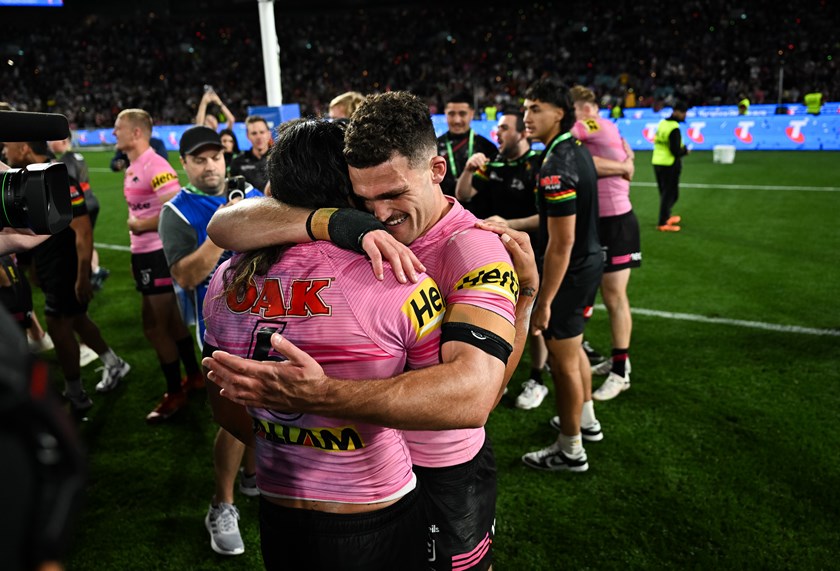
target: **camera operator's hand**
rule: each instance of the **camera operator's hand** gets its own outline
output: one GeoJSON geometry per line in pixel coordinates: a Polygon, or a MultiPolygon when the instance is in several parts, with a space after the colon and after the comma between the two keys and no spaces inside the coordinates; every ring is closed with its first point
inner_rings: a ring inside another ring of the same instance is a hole
{"type": "MultiPolygon", "coordinates": [[[[5,227],[0,230],[0,255],[4,255],[9,253],[26,251],[31,249],[48,239],[50,235],[35,235],[30,229],[21,229],[5,227]]],[[[11,167],[1,161],[0,160],[0,172],[8,171],[11,167]]]]}

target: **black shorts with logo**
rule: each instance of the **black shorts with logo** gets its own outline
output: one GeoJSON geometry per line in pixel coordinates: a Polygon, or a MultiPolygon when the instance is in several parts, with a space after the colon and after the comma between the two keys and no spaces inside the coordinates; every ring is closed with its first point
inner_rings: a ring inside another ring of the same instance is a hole
{"type": "Polygon", "coordinates": [[[587,320],[591,314],[591,310],[603,273],[603,262],[600,254],[590,254],[582,264],[576,264],[573,271],[567,272],[555,297],[551,304],[551,314],[548,327],[543,333],[544,339],[565,339],[574,337],[582,334],[587,320]]]}
{"type": "Polygon", "coordinates": [[[173,283],[163,248],[153,252],[131,255],[132,270],[137,290],[144,295],[153,295],[174,292],[173,283]]]}
{"type": "Polygon", "coordinates": [[[599,223],[600,238],[605,257],[604,273],[616,272],[628,268],[640,267],[642,256],[640,245],[640,236],[639,223],[634,213],[631,209],[629,212],[620,215],[600,218],[599,223]]]}
{"type": "Polygon", "coordinates": [[[395,503],[379,511],[356,514],[338,514],[279,506],[261,497],[259,511],[261,547],[265,568],[270,571],[299,569],[333,571],[411,571],[427,569],[423,538],[424,521],[419,491],[415,489],[395,503]]]}
{"type": "Polygon", "coordinates": [[[475,457],[467,462],[452,467],[432,468],[413,466],[421,485],[420,490],[425,508],[428,528],[428,568],[437,571],[449,571],[455,569],[467,569],[471,571],[484,571],[490,568],[492,561],[492,543],[494,539],[497,484],[495,459],[489,437],[485,436],[484,445],[475,457]]]}

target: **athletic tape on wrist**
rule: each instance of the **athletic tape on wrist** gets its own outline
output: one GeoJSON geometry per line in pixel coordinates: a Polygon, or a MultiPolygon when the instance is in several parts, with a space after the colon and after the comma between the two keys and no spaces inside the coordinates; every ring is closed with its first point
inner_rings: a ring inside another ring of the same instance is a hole
{"type": "Polygon", "coordinates": [[[375,230],[385,230],[385,226],[371,214],[350,208],[342,208],[333,213],[329,218],[328,227],[329,239],[335,244],[342,248],[365,254],[361,244],[363,237],[369,232],[375,230]]]}
{"type": "Polygon", "coordinates": [[[329,229],[331,222],[331,218],[342,209],[332,208],[320,208],[311,214],[311,221],[308,225],[307,230],[310,236],[315,240],[331,240],[331,235],[329,229]]]}

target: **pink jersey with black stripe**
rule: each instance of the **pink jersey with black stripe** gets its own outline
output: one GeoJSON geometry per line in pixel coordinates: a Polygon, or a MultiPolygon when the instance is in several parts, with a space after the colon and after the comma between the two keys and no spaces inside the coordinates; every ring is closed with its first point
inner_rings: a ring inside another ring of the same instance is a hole
{"type": "MultiPolygon", "coordinates": [[[[627,159],[627,154],[624,148],[619,130],[613,122],[601,117],[577,120],[571,131],[572,135],[584,143],[592,156],[596,156],[621,162],[627,159]]],[[[630,188],[630,182],[620,176],[598,177],[599,217],[617,216],[628,212],[633,208],[629,198],[630,188]]]]}
{"type": "MultiPolygon", "coordinates": [[[[159,196],[171,195],[180,191],[180,184],[176,172],[167,160],[160,156],[150,147],[132,162],[126,169],[124,183],[124,195],[128,206],[129,214],[141,219],[157,217],[160,213],[163,203],[159,196]]],[[[132,253],[146,253],[161,250],[163,246],[157,230],[136,234],[130,231],[130,247],[132,253]]]]}
{"type": "MultiPolygon", "coordinates": [[[[424,235],[413,242],[411,248],[438,285],[448,306],[461,303],[480,307],[498,313],[511,323],[515,323],[515,305],[519,290],[518,280],[507,252],[497,234],[475,228],[476,217],[451,197],[446,198],[452,205],[449,212],[424,235]]],[[[485,437],[484,428],[435,431],[405,431],[414,464],[426,467],[441,467],[457,465],[473,458],[483,445],[485,437]]]]}
{"type": "MultiPolygon", "coordinates": [[[[440,325],[445,307],[436,283],[424,274],[418,284],[399,284],[388,271],[384,282],[376,281],[366,258],[322,241],[288,248],[265,276],[259,276],[243,298],[222,295],[224,274],[232,260],[224,263],[213,275],[205,300],[204,313],[206,325],[205,343],[243,357],[262,360],[278,358],[267,341],[275,329],[317,360],[329,376],[347,379],[391,378],[407,368],[422,368],[438,363],[440,325]]],[[[261,492],[272,496],[351,503],[370,503],[398,497],[413,489],[414,482],[409,451],[401,431],[341,419],[250,408],[256,430],[257,482],[261,492]]]]}

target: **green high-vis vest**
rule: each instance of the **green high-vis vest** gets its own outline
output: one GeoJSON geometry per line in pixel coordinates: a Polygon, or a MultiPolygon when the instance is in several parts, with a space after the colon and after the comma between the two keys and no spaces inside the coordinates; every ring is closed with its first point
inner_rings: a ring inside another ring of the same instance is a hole
{"type": "Polygon", "coordinates": [[[810,114],[819,114],[821,110],[822,102],[822,94],[819,92],[812,92],[808,93],[804,96],[804,100],[806,107],[806,112],[810,114]]]}
{"type": "Polygon", "coordinates": [[[662,166],[670,166],[674,164],[676,158],[672,153],[670,149],[669,142],[670,135],[673,130],[679,128],[678,122],[673,120],[663,119],[657,126],[652,157],[652,164],[662,166]]]}

